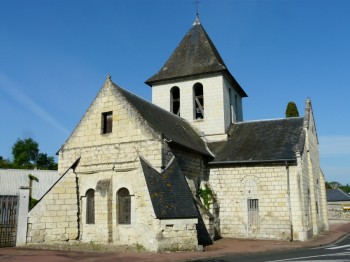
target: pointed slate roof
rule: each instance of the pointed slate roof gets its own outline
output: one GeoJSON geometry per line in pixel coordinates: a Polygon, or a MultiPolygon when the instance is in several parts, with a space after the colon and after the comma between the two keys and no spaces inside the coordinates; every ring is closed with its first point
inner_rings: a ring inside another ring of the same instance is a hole
{"type": "Polygon", "coordinates": [[[340,189],[327,189],[326,192],[327,202],[344,201],[350,201],[350,195],[346,193],[340,189]]]}
{"type": "Polygon", "coordinates": [[[199,21],[198,16],[192,27],[187,33],[178,46],[164,65],[160,70],[160,71],[146,81],[146,84],[151,86],[155,83],[188,77],[210,74],[220,72],[225,73],[231,81],[233,85],[242,96],[246,97],[246,94],[233,77],[228,70],[224,62],[216,48],[199,21]]]}
{"type": "Polygon", "coordinates": [[[175,158],[175,156],[164,171],[160,173],[156,170],[141,157],[140,158],[141,164],[145,177],[155,214],[158,219],[190,218],[198,218],[198,212],[191,192],[184,176],[175,158]]]}
{"type": "Polygon", "coordinates": [[[208,164],[237,163],[277,162],[292,161],[296,161],[296,152],[302,152],[304,147],[304,133],[303,129],[304,119],[302,116],[297,118],[289,118],[273,120],[257,121],[238,123],[232,124],[231,128],[229,131],[229,140],[224,144],[215,144],[211,146],[217,151],[214,159],[208,164]]]}
{"type": "Polygon", "coordinates": [[[178,144],[189,149],[200,153],[208,156],[212,156],[211,155],[206,146],[205,142],[201,139],[199,135],[186,120],[183,119],[174,114],[167,111],[135,95],[129,92],[113,83],[110,79],[107,79],[131,105],[144,119],[155,131],[164,136],[169,142],[173,142],[178,144]]]}

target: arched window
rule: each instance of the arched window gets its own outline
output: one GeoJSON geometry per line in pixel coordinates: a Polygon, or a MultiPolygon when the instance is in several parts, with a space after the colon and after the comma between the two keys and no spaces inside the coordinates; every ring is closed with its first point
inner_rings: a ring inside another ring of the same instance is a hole
{"type": "Polygon", "coordinates": [[[92,189],[90,189],[86,191],[86,224],[94,224],[95,222],[95,210],[94,199],[95,191],[92,189]]]}
{"type": "Polygon", "coordinates": [[[121,188],[123,189],[118,190],[117,195],[118,201],[118,223],[121,224],[130,224],[131,222],[131,199],[129,191],[125,188],[121,188]]]}
{"type": "Polygon", "coordinates": [[[197,83],[193,85],[194,99],[194,118],[197,119],[203,119],[204,117],[204,101],[203,90],[203,86],[201,83],[197,83]]]}
{"type": "Polygon", "coordinates": [[[172,87],[170,92],[171,94],[171,112],[179,116],[180,116],[180,91],[179,87],[175,86],[173,87],[172,87]]]}

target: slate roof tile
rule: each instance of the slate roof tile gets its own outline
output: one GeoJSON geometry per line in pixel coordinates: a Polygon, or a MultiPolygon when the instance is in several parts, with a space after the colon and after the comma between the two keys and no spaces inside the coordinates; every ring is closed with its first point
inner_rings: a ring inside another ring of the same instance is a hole
{"type": "MultiPolygon", "coordinates": [[[[215,158],[209,164],[222,163],[243,163],[285,161],[296,161],[296,152],[303,150],[303,124],[304,118],[300,117],[297,118],[290,118],[273,120],[257,121],[238,123],[234,123],[230,128],[228,141],[223,145],[218,148],[215,158]]],[[[213,146],[209,146],[211,149],[213,146]]]]}
{"type": "Polygon", "coordinates": [[[200,23],[198,19],[197,19],[170,57],[158,72],[146,81],[146,84],[151,86],[156,83],[188,77],[210,74],[220,72],[225,74],[229,79],[236,90],[245,98],[247,95],[230,73],[216,48],[208,35],[200,23]]]}
{"type": "Polygon", "coordinates": [[[328,189],[326,190],[327,202],[345,201],[350,201],[350,195],[346,193],[340,189],[328,189]]]}
{"type": "Polygon", "coordinates": [[[175,158],[173,158],[166,169],[160,173],[156,170],[142,158],[140,157],[141,164],[144,174],[151,199],[155,214],[158,219],[192,218],[198,218],[198,211],[194,201],[193,197],[186,180],[175,158]]]}

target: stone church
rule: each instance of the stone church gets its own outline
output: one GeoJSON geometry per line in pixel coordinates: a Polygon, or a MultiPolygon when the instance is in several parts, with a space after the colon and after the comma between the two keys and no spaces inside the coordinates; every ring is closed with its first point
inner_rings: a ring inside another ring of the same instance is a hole
{"type": "Polygon", "coordinates": [[[113,83],[110,75],[74,130],[59,151],[59,170],[60,178],[29,214],[27,243],[50,243],[72,241],[107,243],[118,245],[142,245],[145,249],[153,251],[172,250],[195,250],[198,245],[207,244],[219,237],[295,240],[304,241],[328,228],[324,175],[320,167],[317,133],[310,99],[307,98],[304,117],[243,122],[242,100],[247,94],[229,71],[198,18],[161,69],[145,82],[152,88],[152,104],[113,83]]]}

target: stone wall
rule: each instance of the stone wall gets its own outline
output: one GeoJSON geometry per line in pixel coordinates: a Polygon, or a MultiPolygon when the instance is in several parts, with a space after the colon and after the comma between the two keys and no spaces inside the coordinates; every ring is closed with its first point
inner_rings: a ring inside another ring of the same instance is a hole
{"type": "Polygon", "coordinates": [[[306,198],[309,202],[309,210],[307,211],[311,216],[308,221],[309,225],[312,229],[308,234],[307,238],[313,235],[317,235],[321,232],[328,229],[329,225],[328,224],[327,203],[326,198],[325,181],[324,176],[321,170],[320,163],[318,145],[318,140],[314,117],[310,100],[308,99],[306,103],[304,128],[305,134],[305,145],[302,158],[303,172],[303,178],[308,178],[309,182],[304,184],[309,186],[304,190],[307,194],[306,198]]]}
{"type": "Polygon", "coordinates": [[[93,173],[91,172],[109,170],[114,168],[121,169],[135,168],[135,164],[138,160],[138,155],[141,154],[156,168],[160,169],[162,160],[159,151],[161,148],[161,135],[154,132],[130,104],[126,102],[121,93],[114,86],[108,79],[105,84],[71,135],[61,149],[59,153],[59,173],[61,174],[68,168],[72,158],[76,159],[81,156],[81,162],[79,166],[80,172],[93,173]],[[112,112],[112,132],[104,134],[102,131],[102,114],[106,112],[112,112]]]}
{"type": "Polygon", "coordinates": [[[350,201],[339,201],[335,202],[328,202],[328,215],[330,220],[346,220],[350,221],[350,211],[342,207],[350,207],[350,201]]]}
{"type": "Polygon", "coordinates": [[[198,223],[198,219],[164,219],[159,221],[160,226],[160,231],[157,235],[157,238],[159,245],[158,251],[163,251],[168,250],[172,251],[187,250],[196,250],[197,246],[197,235],[196,224],[198,223]]]}
{"type": "Polygon", "coordinates": [[[59,241],[75,240],[79,238],[78,215],[78,204],[76,176],[72,169],[71,169],[66,172],[51,190],[46,193],[40,201],[30,212],[28,218],[28,226],[27,243],[37,243],[46,242],[53,243],[59,241]]]}
{"type": "MultiPolygon", "coordinates": [[[[287,176],[286,167],[277,165],[266,166],[262,165],[246,166],[212,167],[210,171],[210,185],[217,197],[219,211],[221,235],[225,237],[253,238],[270,239],[290,239],[290,223],[289,208],[287,186],[287,176]],[[254,200],[258,200],[258,220],[254,221],[253,212],[248,213],[248,201],[254,204],[254,200]]],[[[292,170],[290,175],[293,176],[295,172],[292,170]]]]}
{"type": "Polygon", "coordinates": [[[44,242],[52,243],[57,241],[78,240],[83,242],[112,243],[118,245],[141,245],[147,250],[155,251],[169,249],[195,249],[197,242],[197,236],[195,226],[198,219],[180,219],[173,221],[171,226],[156,219],[146,183],[139,159],[141,155],[159,171],[171,156],[171,152],[159,134],[155,133],[130,105],[123,98],[121,94],[108,79],[105,84],[70,137],[62,147],[59,153],[59,173],[63,174],[65,169],[71,165],[76,159],[80,158],[79,164],[75,167],[74,173],[71,171],[62,176],[61,180],[54,187],[42,200],[30,216],[30,228],[28,232],[28,240],[33,243],[44,242]],[[124,187],[130,192],[131,205],[130,224],[120,224],[118,220],[119,210],[117,192],[124,187]],[[94,189],[95,223],[88,224],[86,219],[87,205],[86,194],[89,189],[94,189]],[[103,112],[112,112],[112,132],[106,134],[102,133],[103,112]],[[41,219],[39,214],[44,214],[41,219]]]}

